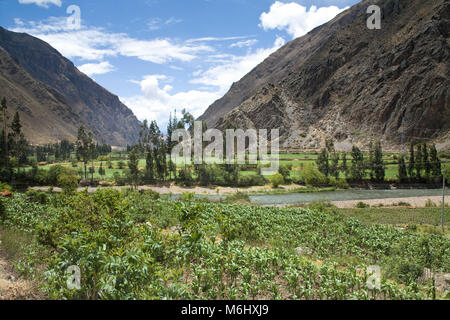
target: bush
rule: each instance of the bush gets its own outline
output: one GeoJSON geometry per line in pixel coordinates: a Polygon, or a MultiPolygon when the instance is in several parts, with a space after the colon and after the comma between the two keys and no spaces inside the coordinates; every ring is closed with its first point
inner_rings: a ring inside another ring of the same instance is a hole
{"type": "Polygon", "coordinates": [[[308,164],[301,170],[300,175],[300,182],[301,182],[308,185],[315,186],[320,186],[325,185],[327,184],[327,180],[326,176],[319,171],[315,166],[311,164],[308,164]]]}
{"type": "Polygon", "coordinates": [[[62,188],[64,194],[71,194],[75,192],[77,188],[79,183],[79,179],[77,175],[69,173],[63,173],[58,176],[57,182],[58,180],[58,186],[62,188]]]}
{"type": "Polygon", "coordinates": [[[48,203],[48,195],[46,192],[34,190],[30,190],[26,192],[26,196],[27,195],[29,201],[34,202],[45,205],[46,204],[48,203]]]}
{"type": "Polygon", "coordinates": [[[158,200],[160,198],[160,194],[152,190],[146,190],[142,192],[142,194],[152,200],[158,200]]]}
{"type": "Polygon", "coordinates": [[[0,182],[0,192],[2,192],[6,190],[9,191],[11,191],[11,187],[6,183],[4,183],[0,182]]]}
{"type": "Polygon", "coordinates": [[[330,177],[329,180],[329,185],[335,187],[339,189],[348,189],[349,187],[348,183],[343,179],[337,179],[334,177],[330,177]]]}
{"type": "Polygon", "coordinates": [[[127,178],[122,175],[118,172],[114,172],[113,177],[115,185],[120,186],[125,186],[126,184],[127,178]]]}
{"type": "Polygon", "coordinates": [[[266,184],[266,181],[263,176],[259,175],[250,175],[248,176],[240,176],[238,180],[238,186],[241,187],[260,186],[262,186],[266,184]]]}
{"type": "Polygon", "coordinates": [[[278,173],[282,175],[285,182],[290,182],[290,174],[292,169],[292,165],[281,165],[279,168],[278,173]]]}
{"type": "Polygon", "coordinates": [[[282,184],[284,183],[284,179],[282,175],[278,173],[271,176],[270,181],[273,188],[277,188],[282,184]]]}
{"type": "Polygon", "coordinates": [[[437,206],[431,199],[427,199],[426,204],[425,202],[425,207],[428,208],[430,208],[437,207],[437,206]]]}
{"type": "Polygon", "coordinates": [[[407,262],[402,262],[398,264],[396,270],[396,274],[395,274],[397,279],[407,284],[408,284],[412,282],[417,281],[418,278],[422,276],[424,268],[423,266],[416,263],[411,263],[413,262],[405,261],[407,262]]]}
{"type": "Polygon", "coordinates": [[[0,198],[0,220],[4,220],[6,217],[6,209],[3,199],[0,198]]]}
{"type": "Polygon", "coordinates": [[[356,205],[356,208],[363,208],[361,209],[366,208],[370,208],[370,205],[360,201],[360,203],[359,201],[356,205]]]}

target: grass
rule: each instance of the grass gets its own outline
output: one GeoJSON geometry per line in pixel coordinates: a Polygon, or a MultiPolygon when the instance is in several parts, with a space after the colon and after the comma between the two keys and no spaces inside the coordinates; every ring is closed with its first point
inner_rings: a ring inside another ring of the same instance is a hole
{"type": "Polygon", "coordinates": [[[22,258],[23,252],[23,248],[32,242],[32,236],[24,232],[5,228],[0,228],[0,245],[2,249],[10,260],[16,261],[22,258]]]}
{"type": "MultiPolygon", "coordinates": [[[[438,208],[416,208],[400,207],[396,208],[380,207],[372,207],[368,208],[357,208],[335,209],[347,217],[353,217],[367,225],[380,224],[384,224],[398,226],[406,226],[410,224],[436,226],[440,226],[441,220],[441,210],[438,208]]],[[[444,224],[448,232],[450,225],[450,208],[446,208],[445,211],[444,224]]]]}

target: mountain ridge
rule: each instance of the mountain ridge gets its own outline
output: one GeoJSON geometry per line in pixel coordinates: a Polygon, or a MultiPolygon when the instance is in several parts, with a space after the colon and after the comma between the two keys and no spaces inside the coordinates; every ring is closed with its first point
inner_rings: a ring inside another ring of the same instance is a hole
{"type": "Polygon", "coordinates": [[[76,68],[72,62],[64,57],[55,49],[45,42],[24,33],[15,33],[0,27],[0,58],[2,62],[0,70],[0,96],[7,98],[10,112],[18,110],[26,125],[24,129],[28,139],[35,143],[45,143],[65,139],[72,140],[76,138],[77,128],[82,124],[93,133],[98,142],[121,146],[135,143],[138,138],[141,123],[137,119],[129,108],[120,102],[119,98],[98,84],[76,68]],[[22,109],[37,110],[33,115],[27,114],[22,109]],[[47,117],[35,117],[39,113],[44,113],[47,117]],[[42,108],[43,103],[49,103],[48,108],[42,108]],[[35,90],[38,86],[41,93],[35,90]],[[39,98],[46,98],[42,102],[39,98]]]}
{"type": "Polygon", "coordinates": [[[449,62],[450,4],[448,0],[423,1],[415,0],[381,0],[376,3],[382,8],[382,30],[368,30],[366,25],[368,1],[364,1],[345,11],[328,23],[285,45],[233,86],[227,94],[210,106],[200,119],[220,129],[232,126],[243,128],[280,128],[281,147],[285,149],[316,149],[324,145],[325,138],[332,137],[337,140],[337,145],[345,149],[355,143],[363,145],[374,139],[380,139],[387,145],[397,146],[413,140],[435,141],[445,148],[449,146],[450,101],[449,62]],[[264,83],[252,83],[252,78],[259,74],[264,83]],[[305,42],[310,44],[310,51],[304,48],[305,42]],[[250,92],[248,96],[241,94],[244,89],[250,92]]]}

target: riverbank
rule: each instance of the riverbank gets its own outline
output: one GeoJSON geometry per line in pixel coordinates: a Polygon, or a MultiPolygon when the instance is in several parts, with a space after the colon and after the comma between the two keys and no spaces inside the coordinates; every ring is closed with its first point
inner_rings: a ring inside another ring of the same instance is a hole
{"type": "MultiPolygon", "coordinates": [[[[138,189],[143,191],[147,190],[151,190],[162,195],[178,194],[182,194],[187,192],[194,193],[198,195],[221,195],[226,196],[238,193],[255,194],[274,194],[296,192],[315,192],[320,191],[320,189],[314,190],[301,185],[293,184],[282,186],[274,190],[270,185],[262,186],[256,186],[243,188],[233,187],[215,187],[211,188],[205,187],[181,187],[176,185],[164,186],[139,186],[138,189]]],[[[119,190],[126,188],[131,188],[131,186],[113,186],[109,187],[87,187],[88,192],[92,193],[99,189],[108,188],[119,190]]],[[[48,191],[50,187],[45,186],[43,187],[30,187],[31,190],[48,191]]],[[[53,192],[62,192],[61,188],[53,187],[53,192]]],[[[76,191],[82,191],[87,188],[79,187],[76,191]]],[[[328,188],[323,190],[329,191],[328,188]]]]}
{"type": "MultiPolygon", "coordinates": [[[[402,204],[402,206],[407,206],[408,203],[411,207],[422,208],[426,206],[427,202],[431,201],[437,206],[442,205],[442,196],[425,196],[423,197],[415,197],[379,199],[361,200],[334,201],[330,202],[339,208],[355,208],[358,203],[361,202],[371,206],[398,206],[398,204],[402,204]]],[[[447,195],[445,198],[445,203],[450,206],[450,199],[447,195]]]]}

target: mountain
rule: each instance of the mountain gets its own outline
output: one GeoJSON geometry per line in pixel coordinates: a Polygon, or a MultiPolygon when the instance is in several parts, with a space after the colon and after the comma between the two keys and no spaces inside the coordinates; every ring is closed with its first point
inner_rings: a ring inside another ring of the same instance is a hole
{"type": "Polygon", "coordinates": [[[42,144],[65,139],[72,141],[76,139],[78,127],[83,124],[88,130],[92,131],[97,142],[120,146],[135,143],[138,138],[141,124],[133,114],[131,110],[121,103],[118,97],[112,94],[77,69],[72,62],[62,56],[59,52],[43,41],[26,34],[12,32],[0,27],[0,97],[6,97],[10,116],[18,109],[22,121],[24,133],[29,141],[36,144],[42,144]]]}
{"type": "Polygon", "coordinates": [[[372,0],[361,2],[340,14],[331,21],[292,41],[274,53],[233,86],[225,96],[211,105],[199,119],[207,121],[208,127],[223,129],[230,127],[280,129],[280,146],[285,149],[314,149],[324,144],[325,138],[334,136],[338,148],[346,149],[353,143],[364,145],[371,140],[380,139],[387,146],[397,147],[408,141],[436,141],[441,148],[450,148],[450,83],[449,79],[450,61],[450,0],[372,0]],[[377,4],[382,10],[381,30],[369,30],[366,25],[369,16],[366,12],[370,4],[377,4]]]}

